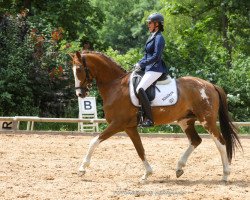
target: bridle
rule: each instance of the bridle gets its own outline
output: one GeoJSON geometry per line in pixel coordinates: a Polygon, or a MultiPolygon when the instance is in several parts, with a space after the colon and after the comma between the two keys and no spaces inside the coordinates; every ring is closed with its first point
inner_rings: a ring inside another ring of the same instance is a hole
{"type": "Polygon", "coordinates": [[[83,69],[86,75],[85,80],[83,82],[84,85],[86,85],[86,87],[78,86],[80,87],[75,87],[76,91],[78,89],[84,90],[82,91],[87,92],[90,88],[92,84],[91,81],[92,83],[92,79],[89,77],[91,77],[91,73],[89,69],[86,64],[86,60],[84,56],[81,56],[82,62],[82,64],[80,64],[80,69],[83,69]]]}

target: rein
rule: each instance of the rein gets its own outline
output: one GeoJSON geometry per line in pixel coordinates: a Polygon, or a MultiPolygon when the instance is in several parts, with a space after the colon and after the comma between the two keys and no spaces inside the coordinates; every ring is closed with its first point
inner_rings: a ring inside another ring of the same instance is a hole
{"type": "Polygon", "coordinates": [[[84,56],[82,56],[82,60],[83,66],[86,76],[86,81],[89,82],[90,80],[90,73],[89,69],[86,64],[86,60],[84,56]]]}

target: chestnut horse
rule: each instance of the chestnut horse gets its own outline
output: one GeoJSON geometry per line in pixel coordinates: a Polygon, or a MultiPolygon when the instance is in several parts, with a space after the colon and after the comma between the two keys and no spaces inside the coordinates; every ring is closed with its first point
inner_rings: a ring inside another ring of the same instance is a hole
{"type": "MultiPolygon", "coordinates": [[[[223,180],[227,181],[230,171],[229,165],[230,165],[235,148],[241,145],[235,128],[229,119],[226,95],[221,88],[206,81],[195,77],[184,77],[177,79],[177,83],[179,95],[178,101],[175,105],[162,107],[153,107],[152,110],[154,120],[156,125],[167,124],[176,120],[189,139],[189,145],[187,149],[181,157],[177,164],[176,175],[178,179],[184,172],[183,168],[186,164],[187,160],[196,147],[200,144],[202,140],[195,130],[195,121],[198,120],[202,125],[211,135],[220,153],[223,166],[223,180]],[[217,128],[216,123],[218,115],[222,132],[217,128]]],[[[142,181],[146,181],[148,176],[152,174],[152,169],[145,156],[145,153],[140,136],[137,130],[137,120],[138,108],[131,103],[129,92],[129,79],[130,75],[115,62],[103,54],[96,52],[83,52],[83,54],[77,53],[72,55],[73,63],[73,70],[75,81],[76,96],[85,98],[94,78],[103,101],[103,108],[106,119],[109,124],[105,130],[93,139],[91,140],[87,154],[82,163],[79,169],[79,174],[85,174],[86,170],[90,163],[91,157],[97,146],[102,142],[118,132],[125,131],[132,141],[146,169],[145,174],[141,177],[142,181]]]]}

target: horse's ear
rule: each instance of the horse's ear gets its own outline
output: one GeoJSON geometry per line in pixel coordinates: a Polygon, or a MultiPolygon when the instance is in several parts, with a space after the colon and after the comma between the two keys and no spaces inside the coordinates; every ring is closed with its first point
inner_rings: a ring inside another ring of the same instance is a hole
{"type": "Polygon", "coordinates": [[[77,50],[76,55],[79,61],[83,60],[82,59],[81,55],[79,51],[78,52],[77,50]]]}

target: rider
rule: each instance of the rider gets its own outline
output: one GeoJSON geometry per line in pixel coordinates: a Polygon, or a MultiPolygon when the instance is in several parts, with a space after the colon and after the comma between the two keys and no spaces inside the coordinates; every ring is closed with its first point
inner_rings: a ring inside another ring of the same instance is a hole
{"type": "Polygon", "coordinates": [[[159,13],[154,13],[148,16],[147,22],[149,30],[151,34],[146,43],[145,50],[145,54],[143,58],[139,62],[135,64],[135,71],[143,70],[145,74],[136,89],[140,103],[145,114],[147,118],[143,121],[141,125],[147,127],[154,125],[151,108],[149,100],[145,92],[146,89],[159,78],[162,74],[167,72],[167,70],[164,62],[162,59],[162,55],[165,44],[165,41],[161,33],[165,29],[163,28],[164,22],[164,16],[159,13]]]}

